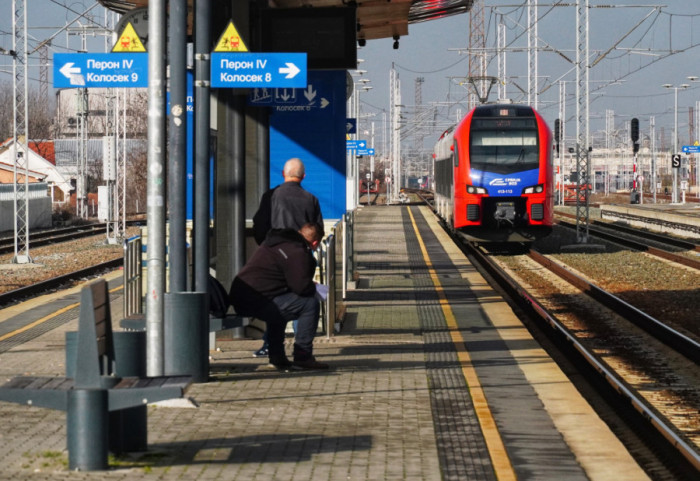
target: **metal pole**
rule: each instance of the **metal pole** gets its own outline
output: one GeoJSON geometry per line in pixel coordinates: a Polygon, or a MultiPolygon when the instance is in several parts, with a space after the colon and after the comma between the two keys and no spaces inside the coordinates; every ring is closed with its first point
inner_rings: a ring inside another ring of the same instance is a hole
{"type": "Polygon", "coordinates": [[[186,0],[169,0],[169,56],[170,75],[169,136],[168,177],[169,231],[168,239],[169,245],[169,292],[183,292],[187,290],[186,218],[187,110],[187,21],[186,0]]]}
{"type": "Polygon", "coordinates": [[[652,182],[651,186],[653,194],[653,202],[656,203],[657,202],[656,193],[657,195],[656,188],[657,181],[656,174],[656,162],[655,139],[655,120],[654,116],[650,116],[650,140],[651,162],[651,176],[652,182]]]}
{"type": "Polygon", "coordinates": [[[269,111],[267,107],[262,107],[257,109],[256,114],[256,134],[258,157],[258,167],[257,171],[258,189],[258,200],[269,189],[270,185],[269,138],[269,111]]]}
{"type": "Polygon", "coordinates": [[[164,372],[164,331],[164,305],[163,298],[165,287],[165,192],[166,166],[164,160],[166,144],[165,105],[166,81],[165,70],[166,0],[151,0],[148,5],[149,19],[149,26],[148,141],[147,217],[148,233],[147,264],[147,301],[146,305],[147,349],[147,376],[161,376],[164,372]]]}
{"type": "Polygon", "coordinates": [[[589,241],[589,192],[588,185],[590,181],[589,144],[590,135],[589,116],[589,70],[588,66],[589,50],[589,0],[578,0],[576,24],[577,34],[576,68],[577,126],[576,167],[578,177],[576,192],[576,215],[577,243],[583,244],[589,241]]]}
{"type": "Polygon", "coordinates": [[[245,253],[245,225],[246,219],[245,200],[245,186],[246,182],[245,171],[245,109],[246,105],[245,96],[236,94],[232,99],[231,110],[232,119],[231,123],[232,147],[232,155],[231,185],[232,189],[231,198],[233,202],[231,208],[233,215],[232,237],[233,273],[236,274],[244,265],[246,260],[245,253]]]}
{"type": "Polygon", "coordinates": [[[559,81],[560,89],[559,113],[560,123],[560,142],[558,155],[559,157],[559,205],[564,205],[564,153],[566,149],[565,136],[565,124],[566,126],[565,117],[565,108],[566,94],[565,81],[559,81]]]}
{"type": "MultiPolygon", "coordinates": [[[[674,148],[673,154],[676,154],[678,151],[678,87],[674,87],[674,126],[674,140],[673,144],[674,148]]],[[[673,174],[672,199],[672,203],[678,203],[677,182],[677,178],[678,168],[672,168],[673,174]]]]}
{"type": "Polygon", "coordinates": [[[207,292],[209,268],[210,189],[210,63],[211,35],[210,31],[211,9],[210,2],[196,2],[195,11],[195,79],[194,86],[195,126],[193,181],[193,252],[194,290],[198,292],[207,292]]]}

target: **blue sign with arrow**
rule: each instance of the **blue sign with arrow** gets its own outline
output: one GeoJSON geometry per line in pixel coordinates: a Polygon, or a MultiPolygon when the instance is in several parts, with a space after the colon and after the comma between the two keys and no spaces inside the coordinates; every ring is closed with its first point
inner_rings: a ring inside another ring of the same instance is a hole
{"type": "Polygon", "coordinates": [[[280,87],[294,88],[307,86],[307,53],[253,53],[231,52],[212,52],[211,57],[211,86],[215,88],[280,87]]]}
{"type": "Polygon", "coordinates": [[[365,140],[346,140],[346,150],[366,149],[367,145],[367,141],[365,140]]]}
{"type": "Polygon", "coordinates": [[[700,153],[700,145],[689,145],[685,146],[682,146],[682,152],[686,153],[687,154],[691,154],[700,153]]]}
{"type": "Polygon", "coordinates": [[[114,88],[132,88],[148,86],[148,53],[78,53],[66,54],[56,53],[53,57],[53,88],[89,88],[93,87],[114,88]]]}

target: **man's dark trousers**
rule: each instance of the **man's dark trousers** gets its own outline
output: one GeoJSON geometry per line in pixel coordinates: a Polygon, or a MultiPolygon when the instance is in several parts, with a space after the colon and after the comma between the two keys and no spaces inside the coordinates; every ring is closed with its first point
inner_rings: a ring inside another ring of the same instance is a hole
{"type": "Polygon", "coordinates": [[[320,303],[315,296],[300,296],[294,293],[290,292],[276,297],[272,300],[278,309],[285,321],[298,320],[295,337],[294,358],[299,361],[305,360],[311,357],[313,340],[317,329],[320,311],[320,303]]]}

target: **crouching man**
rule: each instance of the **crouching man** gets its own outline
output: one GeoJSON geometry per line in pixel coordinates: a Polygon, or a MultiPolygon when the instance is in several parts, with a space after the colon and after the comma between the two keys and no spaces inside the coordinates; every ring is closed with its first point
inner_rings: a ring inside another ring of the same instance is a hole
{"type": "Polygon", "coordinates": [[[316,286],[313,280],[316,264],[313,252],[318,246],[323,236],[323,227],[314,223],[307,223],[298,231],[291,229],[271,230],[246,264],[235,277],[230,290],[230,300],[237,314],[260,319],[266,322],[269,346],[269,363],[281,370],[300,369],[328,369],[328,364],[317,362],[313,354],[313,340],[318,326],[320,303],[316,296],[316,286]],[[287,359],[284,349],[285,324],[291,320],[298,320],[293,353],[293,363],[287,359]]]}

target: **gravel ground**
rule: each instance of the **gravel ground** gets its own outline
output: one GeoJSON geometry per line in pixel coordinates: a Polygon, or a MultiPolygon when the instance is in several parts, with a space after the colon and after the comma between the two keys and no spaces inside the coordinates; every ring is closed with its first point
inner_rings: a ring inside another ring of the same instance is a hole
{"type": "MultiPolygon", "coordinates": [[[[97,264],[123,257],[123,248],[122,244],[112,245],[105,244],[105,235],[96,236],[77,239],[73,241],[57,244],[32,248],[30,243],[30,255],[34,263],[28,264],[12,264],[13,254],[0,257],[0,294],[34,283],[46,280],[97,264]]],[[[138,235],[138,228],[131,228],[127,230],[127,236],[138,235]]]]}
{"type": "Polygon", "coordinates": [[[592,248],[579,251],[564,252],[562,247],[576,245],[575,231],[555,226],[554,233],[534,246],[542,252],[569,266],[600,287],[609,291],[652,316],[700,339],[700,272],[694,269],[673,263],[647,254],[629,250],[620,246],[597,239],[592,239],[591,244],[605,247],[601,252],[592,248]]]}

